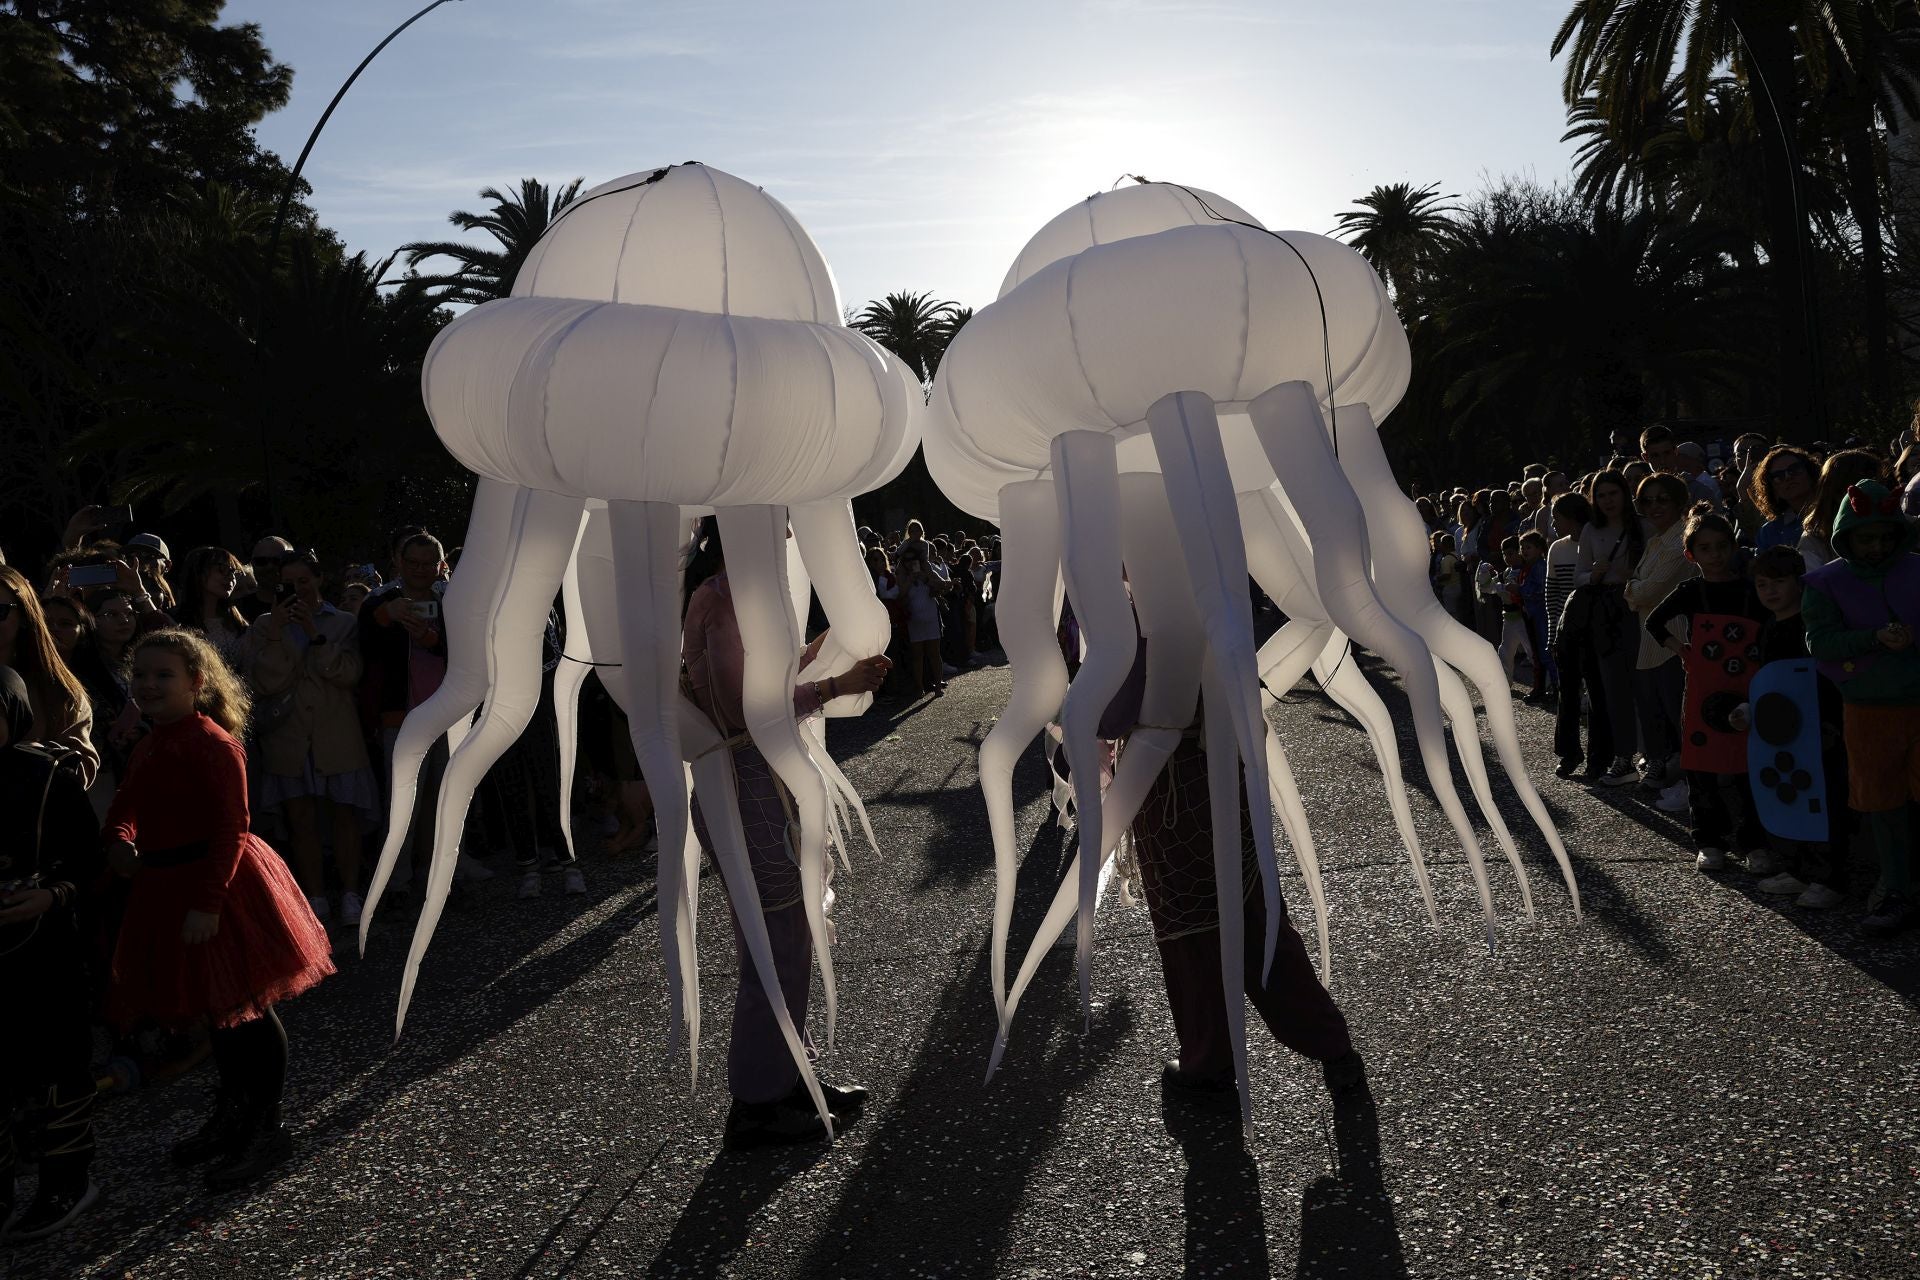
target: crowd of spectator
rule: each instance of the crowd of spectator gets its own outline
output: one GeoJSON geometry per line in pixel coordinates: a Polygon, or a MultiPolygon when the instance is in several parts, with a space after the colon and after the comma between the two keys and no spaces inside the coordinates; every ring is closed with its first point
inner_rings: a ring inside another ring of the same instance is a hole
{"type": "Polygon", "coordinates": [[[1920,619],[1920,603],[1883,586],[1884,608],[1874,623],[1801,615],[1802,597],[1818,604],[1831,594],[1830,577],[1805,586],[1806,574],[1845,557],[1854,575],[1892,582],[1883,565],[1840,543],[1863,503],[1887,506],[1905,536],[1920,517],[1920,446],[1911,430],[1883,449],[1857,441],[1799,446],[1741,434],[1723,454],[1654,424],[1583,474],[1536,462],[1506,486],[1433,492],[1415,498],[1429,533],[1432,590],[1450,613],[1498,647],[1509,678],[1524,686],[1527,701],[1555,708],[1556,773],[1688,817],[1699,869],[1721,873],[1737,860],[1762,891],[1815,911],[1848,903],[1852,836],[1864,821],[1880,854],[1881,876],[1864,895],[1863,932],[1880,937],[1898,933],[1920,919],[1911,882],[1904,787],[1897,807],[1883,789],[1862,818],[1860,792],[1848,788],[1868,754],[1874,771],[1910,769],[1905,739],[1857,742],[1858,701],[1900,705],[1911,692],[1883,674],[1873,699],[1857,698],[1856,668],[1885,656],[1878,670],[1905,669],[1908,619],[1920,619]],[[1686,768],[1681,759],[1691,741],[1697,761],[1747,730],[1752,712],[1737,692],[1764,661],[1805,656],[1822,660],[1823,754],[1830,839],[1808,846],[1767,832],[1744,769],[1686,768]],[[1694,627],[1721,628],[1736,618],[1728,696],[1714,696],[1704,672],[1687,688],[1694,627]]]}

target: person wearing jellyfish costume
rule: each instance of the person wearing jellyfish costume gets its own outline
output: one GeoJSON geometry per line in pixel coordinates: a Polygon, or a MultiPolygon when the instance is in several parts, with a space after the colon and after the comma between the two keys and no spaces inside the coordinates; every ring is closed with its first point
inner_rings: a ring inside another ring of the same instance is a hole
{"type": "MultiPolygon", "coordinates": [[[[946,351],[932,391],[925,446],[930,474],[958,508],[1001,526],[1005,569],[995,600],[1014,690],[981,748],[980,775],[997,861],[990,974],[1000,1023],[987,1071],[998,1071],[1018,1001],[1056,937],[1074,923],[1081,1004],[1090,1013],[1094,915],[1120,839],[1162,789],[1142,833],[1159,877],[1156,934],[1213,938],[1220,984],[1202,997],[1181,960],[1169,967],[1176,1007],[1203,999],[1220,1013],[1244,1126],[1251,1129],[1242,1000],[1250,985],[1289,1043],[1328,1063],[1336,1086],[1361,1074],[1329,1004],[1303,999],[1279,887],[1272,816],[1277,813],[1314,908],[1322,982],[1333,976],[1324,889],[1301,797],[1264,711],[1308,672],[1367,731],[1428,918],[1438,924],[1437,903],[1411,817],[1392,716],[1348,655],[1352,636],[1401,676],[1431,791],[1465,853],[1490,947],[1494,940],[1494,893],[1478,837],[1454,785],[1447,730],[1478,807],[1512,870],[1523,913],[1532,916],[1532,893],[1518,850],[1493,798],[1466,678],[1478,686],[1497,756],[1580,908],[1570,863],[1521,758],[1509,686],[1493,649],[1445,612],[1431,592],[1424,521],[1393,478],[1375,424],[1404,394],[1412,368],[1407,339],[1377,274],[1351,247],[1310,232],[1273,232],[1217,194],[1142,179],[1069,208],[1042,228],[1019,253],[996,302],[978,311],[946,351]],[[1072,781],[1079,850],[1014,980],[1007,983],[1006,955],[1017,871],[1012,766],[1038,733],[1056,718],[1072,781]],[[1101,787],[1099,724],[1145,644],[1141,704],[1108,785],[1101,787]],[[1289,621],[1256,648],[1247,584],[1251,577],[1289,621]],[[1064,601],[1081,625],[1085,653],[1071,677],[1052,635],[1064,601]],[[1189,842],[1211,843],[1213,914],[1179,909],[1207,892],[1189,842]],[[1250,832],[1260,908],[1251,910],[1243,847],[1250,832]]],[[[1182,1029],[1182,1074],[1224,1081],[1199,1033],[1182,1029]]]]}
{"type": "Polygon", "coordinates": [[[438,437],[479,480],[460,565],[442,599],[448,666],[437,691],[408,714],[394,745],[389,830],[362,914],[361,948],[404,845],[422,760],[444,735],[451,749],[435,811],[429,884],[402,976],[394,1033],[399,1036],[458,861],[458,838],[476,786],[524,730],[541,699],[541,636],[556,593],[564,599],[570,639],[554,690],[562,753],[560,812],[566,814],[581,682],[592,667],[627,720],[659,826],[658,896],[670,1053],[684,1045],[697,1080],[700,1019],[696,936],[702,846],[688,804],[697,789],[704,840],[720,869],[742,954],[741,1042],[729,1063],[741,1106],[729,1132],[738,1145],[832,1136],[835,1108],[858,1100],[821,1087],[803,1031],[810,959],[821,975],[825,1045],[833,1044],[838,1005],[826,916],[828,855],[849,866],[850,827],[873,839],[860,800],[828,753],[817,716],[857,715],[870,705],[871,655],[883,652],[891,631],[857,543],[849,501],[899,475],[919,445],[923,392],[900,360],[844,324],[835,283],[817,247],[785,206],[759,187],[696,161],[627,174],[586,191],[550,224],[516,275],[512,295],[467,310],[442,329],[422,364],[423,397],[438,437]],[[683,557],[695,518],[726,533],[728,575],[683,619],[683,557]],[[809,591],[817,593],[831,630],[804,650],[799,636],[809,591]],[[764,905],[755,866],[771,877],[778,853],[794,865],[764,905]],[[683,644],[696,674],[683,681],[683,644]]]}
{"type": "MultiPolygon", "coordinates": [[[[695,535],[695,555],[687,575],[691,590],[683,623],[682,654],[689,698],[722,737],[731,768],[749,863],[788,1016],[811,1056],[814,1044],[806,1028],[812,948],[804,906],[806,888],[789,833],[794,811],[792,798],[746,730],[742,697],[745,657],[717,520],[706,518],[695,535]]],[[[728,1085],[733,1101],[726,1124],[725,1142],[733,1150],[813,1141],[825,1136],[824,1122],[811,1105],[798,1068],[787,1052],[766,988],[752,966],[739,915],[744,906],[729,896],[736,950],[741,962],[727,1058],[728,1085]]],[[[799,683],[792,692],[795,715],[808,718],[837,697],[868,695],[881,685],[891,664],[884,655],[863,659],[843,675],[799,683]]],[[[862,1109],[868,1090],[860,1086],[821,1083],[836,1124],[862,1109]]],[[[703,849],[715,849],[697,785],[691,806],[694,828],[703,849]]],[[[829,635],[824,631],[802,651],[802,667],[812,662],[829,635]]]]}
{"type": "MultiPolygon", "coordinates": [[[[1143,799],[1128,832],[1150,917],[1178,1045],[1178,1055],[1163,1062],[1162,1081],[1169,1093],[1209,1107],[1233,1108],[1236,1090],[1233,1043],[1219,961],[1220,916],[1213,859],[1213,819],[1204,729],[1197,723],[1182,727],[1179,741],[1143,799]]],[[[1241,896],[1245,918],[1243,979],[1247,998],[1278,1042],[1321,1065],[1330,1089],[1343,1092],[1360,1086],[1364,1070],[1342,1011],[1314,973],[1304,942],[1284,912],[1272,972],[1263,971],[1259,944],[1264,935],[1265,909],[1247,794],[1240,784],[1237,799],[1241,896]]],[[[1120,758],[1140,720],[1145,679],[1144,641],[1126,682],[1101,720],[1100,737],[1115,740],[1120,758]]]]}

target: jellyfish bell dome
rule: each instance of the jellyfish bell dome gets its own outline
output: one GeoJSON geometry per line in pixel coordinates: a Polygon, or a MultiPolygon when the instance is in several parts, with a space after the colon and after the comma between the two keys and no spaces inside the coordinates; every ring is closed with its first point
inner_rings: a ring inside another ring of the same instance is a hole
{"type": "MultiPolygon", "coordinates": [[[[1265,490],[1277,479],[1245,413],[1246,403],[1283,381],[1305,380],[1335,403],[1366,402],[1383,418],[1404,392],[1411,370],[1406,337],[1377,276],[1364,258],[1339,241],[1305,232],[1274,233],[1198,215],[1206,220],[1094,243],[1043,265],[968,322],[944,357],[932,402],[926,450],[933,477],[961,508],[990,519],[1001,485],[1046,474],[1053,438],[1074,429],[1106,432],[1116,439],[1121,472],[1161,469],[1146,423],[1147,410],[1171,389],[1202,392],[1215,402],[1235,492],[1265,490]]],[[[1078,224],[1083,238],[1101,231],[1100,205],[1139,192],[1172,192],[1197,206],[1182,188],[1134,187],[1090,200],[1078,224]]],[[[1184,215],[1193,210],[1179,201],[1152,193],[1140,198],[1140,214],[1184,215]]],[[[1067,247],[1065,228],[1048,243],[1067,247]]]]}
{"type": "Polygon", "coordinates": [[[1001,298],[1047,265],[1096,245],[1151,234],[1181,226],[1214,224],[1224,221],[1263,225],[1247,211],[1210,191],[1171,183],[1138,181],[1134,184],[1090,196],[1051,219],[1021,248],[998,293],[1001,298]]]}
{"type": "Polygon", "coordinates": [[[511,484],[564,495],[706,507],[802,503],[849,498],[885,482],[905,466],[917,441],[918,382],[898,359],[841,322],[837,291],[820,251],[782,203],[750,183],[707,165],[692,163],[630,174],[593,188],[561,213],[522,266],[510,297],[483,304],[455,319],[438,335],[422,366],[427,410],[444,445],[470,471],[511,484]]]}
{"type": "Polygon", "coordinates": [[[740,178],[695,161],[616,177],[583,193],[560,214],[521,266],[512,291],[514,297],[544,297],[650,305],[707,313],[839,325],[842,319],[834,277],[812,239],[780,201],[740,178]]]}

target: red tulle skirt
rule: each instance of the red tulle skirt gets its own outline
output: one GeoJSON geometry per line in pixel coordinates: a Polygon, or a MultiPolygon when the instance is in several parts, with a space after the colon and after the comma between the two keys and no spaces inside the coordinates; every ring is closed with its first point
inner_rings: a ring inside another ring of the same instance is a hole
{"type": "Polygon", "coordinates": [[[249,835],[219,915],[218,931],[206,942],[188,945],[180,938],[184,917],[194,907],[206,868],[193,863],[168,868],[143,868],[137,873],[114,955],[108,1013],[122,1027],[145,1019],[170,1027],[206,1020],[222,1028],[258,1017],[275,1003],[303,992],[334,972],[329,939],[282,859],[257,836],[249,835]]]}

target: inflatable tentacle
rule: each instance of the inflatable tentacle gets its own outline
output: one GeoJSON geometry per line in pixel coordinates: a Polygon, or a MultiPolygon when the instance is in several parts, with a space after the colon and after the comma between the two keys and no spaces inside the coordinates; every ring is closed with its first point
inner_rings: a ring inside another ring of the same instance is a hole
{"type": "Polygon", "coordinates": [[[387,836],[377,858],[359,928],[359,949],[363,957],[373,919],[411,830],[421,765],[436,741],[469,718],[487,696],[489,655],[484,630],[495,599],[505,586],[504,572],[516,505],[523,504],[530,490],[483,477],[478,481],[462,562],[468,572],[454,575],[441,599],[442,621],[449,651],[445,676],[434,694],[405,716],[393,748],[387,836]]]}
{"type": "Polygon", "coordinates": [[[1381,769],[1396,828],[1409,857],[1412,872],[1430,923],[1438,927],[1437,909],[1418,833],[1412,822],[1393,723],[1388,710],[1350,655],[1350,641],[1336,632],[1313,665],[1314,675],[1330,698],[1360,723],[1371,741],[1381,769]]]}
{"type": "Polygon", "coordinates": [[[542,683],[541,644],[547,619],[584,517],[582,500],[528,489],[515,503],[508,534],[510,551],[502,567],[504,587],[493,599],[485,631],[491,686],[480,720],[448,762],[436,806],[434,845],[426,894],[404,968],[394,1031],[399,1035],[423,959],[451,889],[467,812],[475,790],[490,768],[521,734],[539,704],[542,683]]]}
{"type": "MultiPolygon", "coordinates": [[[[1270,792],[1265,741],[1269,729],[1261,710],[1248,587],[1249,569],[1234,491],[1213,402],[1202,392],[1184,391],[1161,397],[1148,409],[1147,418],[1175,522],[1223,699],[1213,710],[1226,712],[1244,772],[1247,793],[1256,806],[1264,807],[1270,792]]],[[[1263,949],[1263,977],[1270,972],[1278,942],[1281,913],[1277,867],[1270,820],[1252,823],[1267,915],[1263,949]]]]}
{"type": "MultiPolygon", "coordinates": [[[[801,554],[829,623],[829,634],[811,664],[799,674],[802,681],[821,680],[846,673],[859,660],[886,652],[892,634],[887,610],[875,594],[872,575],[861,554],[849,503],[839,502],[794,506],[789,513],[795,544],[801,554]]],[[[824,711],[830,717],[857,715],[871,707],[873,694],[844,695],[826,704],[824,711]]]]}
{"type": "Polygon", "coordinates": [[[1001,642],[1011,664],[1013,684],[1007,705],[979,748],[979,770],[995,858],[994,906],[991,951],[991,978],[997,1017],[1004,1031],[1007,1020],[1006,959],[1017,875],[1017,841],[1011,781],[1016,761],[1058,711],[1067,689],[1066,665],[1054,635],[1060,577],[1060,524],[1052,482],[1033,479],[1005,486],[1000,491],[1001,528],[1009,554],[1004,558],[998,583],[996,615],[1001,642]]]}
{"type": "Polygon", "coordinates": [[[1209,658],[1203,676],[1208,781],[1219,926],[1219,952],[1227,1021],[1244,1134],[1252,1136],[1252,1117],[1246,1047],[1244,978],[1245,972],[1244,887],[1240,832],[1239,771],[1236,767],[1235,736],[1230,717],[1222,713],[1221,703],[1237,696],[1222,678],[1216,660],[1209,658]]]}
{"type": "Polygon", "coordinates": [[[1440,606],[1427,587],[1424,524],[1411,500],[1403,496],[1395,484],[1370,411],[1364,403],[1340,407],[1336,422],[1345,470],[1379,497],[1366,512],[1373,572],[1378,589],[1403,596],[1412,604],[1401,615],[1425,640],[1434,653],[1476,684],[1499,759],[1528,813],[1549,845],[1569,890],[1577,919],[1582,914],[1578,890],[1561,838],[1527,772],[1514,721],[1510,684],[1494,650],[1440,606]]]}
{"type": "Polygon", "coordinates": [[[605,523],[604,507],[588,510],[562,580],[561,595],[567,626],[566,646],[554,674],[553,700],[559,755],[559,818],[570,859],[577,859],[579,853],[572,820],[572,795],[580,732],[579,699],[586,680],[593,669],[593,643],[585,622],[585,607],[580,588],[580,546],[585,540],[589,523],[605,523]]]}
{"type": "Polygon", "coordinates": [[[1071,775],[1081,854],[1079,884],[1081,910],[1077,926],[1076,953],[1083,1015],[1090,1026],[1092,949],[1102,837],[1100,720],[1125,681],[1134,660],[1137,636],[1122,576],[1117,465],[1113,438],[1103,433],[1070,430],[1052,441],[1052,466],[1063,534],[1063,562],[1067,592],[1085,639],[1086,655],[1060,710],[1063,742],[1071,775]]]}
{"type": "Polygon", "coordinates": [[[1510,832],[1494,800],[1478,733],[1478,724],[1472,700],[1458,674],[1436,656],[1434,660],[1435,675],[1443,709],[1452,728],[1455,747],[1478,807],[1515,875],[1521,894],[1523,914],[1530,920],[1534,915],[1530,883],[1510,832]]]}
{"type": "MultiPolygon", "coordinates": [[[[797,723],[793,703],[800,649],[787,586],[787,510],[780,506],[752,505],[719,509],[719,524],[725,545],[732,598],[745,654],[742,705],[748,734],[791,797],[799,829],[797,842],[790,822],[788,833],[790,849],[801,871],[803,905],[823,982],[827,1039],[832,1045],[837,1017],[837,992],[823,904],[827,871],[825,855],[829,809],[826,786],[797,723]]],[[[781,999],[776,988],[767,988],[770,1000],[781,999]]]]}
{"type": "MultiPolygon", "coordinates": [[[[1179,730],[1142,728],[1130,735],[1102,804],[1104,838],[1097,870],[1103,878],[1109,868],[1114,851],[1181,737],[1179,730]]],[[[1076,852],[1027,951],[1015,981],[1008,992],[985,1078],[990,1082],[1003,1057],[1016,1007],[1045,957],[1080,911],[1080,861],[1076,852]]]]}
{"type": "MultiPolygon", "coordinates": [[[[674,853],[687,848],[691,838],[687,772],[682,762],[683,698],[680,692],[680,646],[677,628],[662,626],[659,619],[680,617],[680,545],[683,528],[680,508],[672,503],[610,502],[609,529],[622,664],[607,688],[626,710],[637,760],[652,799],[658,835],[657,898],[669,995],[669,1045],[676,1048],[685,1032],[689,973],[684,959],[686,948],[675,943],[692,922],[681,918],[686,909],[686,869],[674,853]]],[[[583,576],[592,563],[583,555],[583,576]]]]}
{"type": "Polygon", "coordinates": [[[1465,851],[1481,905],[1489,947],[1494,943],[1493,900],[1478,842],[1453,784],[1445,748],[1438,688],[1430,653],[1418,636],[1387,612],[1371,586],[1364,561],[1362,506],[1334,458],[1316,398],[1307,383],[1296,381],[1270,388],[1248,406],[1252,423],[1276,473],[1288,477],[1289,493],[1315,547],[1313,566],[1320,597],[1337,627],[1381,655],[1403,676],[1415,718],[1420,750],[1435,795],[1465,851]]]}

